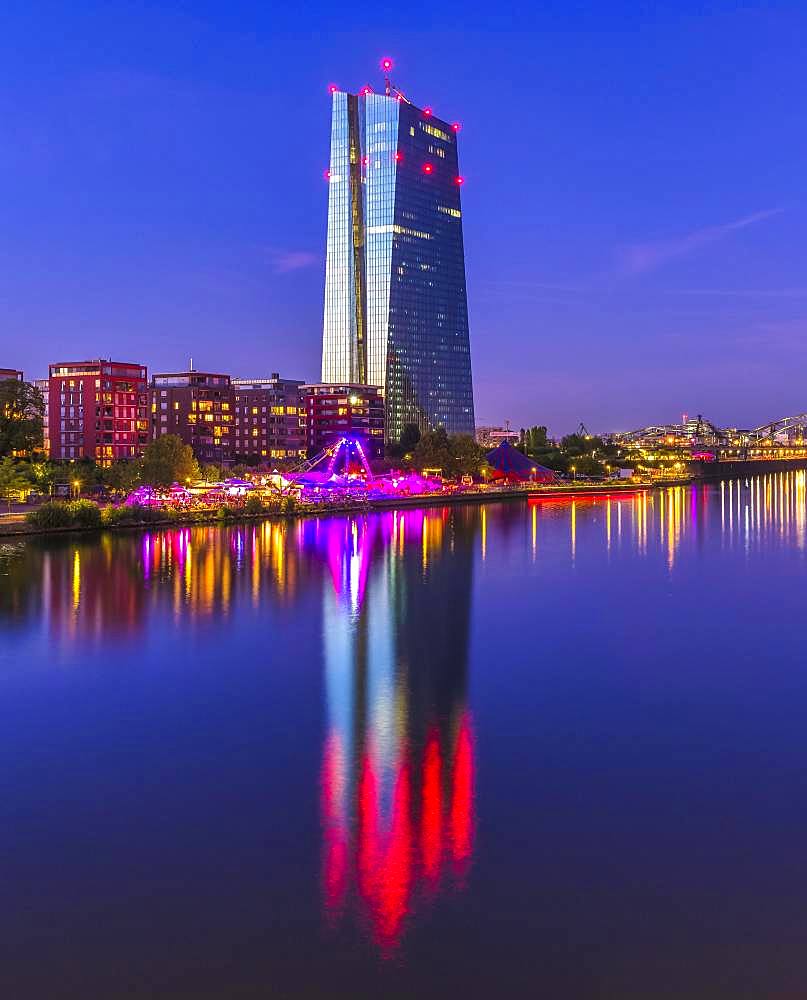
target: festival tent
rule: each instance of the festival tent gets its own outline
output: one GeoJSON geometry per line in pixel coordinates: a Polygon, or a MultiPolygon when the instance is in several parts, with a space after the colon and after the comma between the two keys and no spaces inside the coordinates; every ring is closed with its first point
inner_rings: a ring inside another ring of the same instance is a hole
{"type": "Polygon", "coordinates": [[[487,454],[486,459],[492,470],[491,478],[495,480],[503,480],[519,482],[553,482],[556,475],[554,471],[540,465],[526,456],[507,441],[503,442],[487,454]]]}

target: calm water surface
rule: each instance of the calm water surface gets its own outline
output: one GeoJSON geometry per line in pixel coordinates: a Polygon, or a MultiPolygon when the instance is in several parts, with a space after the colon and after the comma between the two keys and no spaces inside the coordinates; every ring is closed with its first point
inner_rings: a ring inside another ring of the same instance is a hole
{"type": "Polygon", "coordinates": [[[802,997],[807,994],[807,669],[803,636],[807,590],[807,497],[804,472],[628,499],[438,509],[221,529],[204,527],[128,535],[37,540],[0,546],[0,995],[11,998],[484,997],[685,998],[802,997]]]}

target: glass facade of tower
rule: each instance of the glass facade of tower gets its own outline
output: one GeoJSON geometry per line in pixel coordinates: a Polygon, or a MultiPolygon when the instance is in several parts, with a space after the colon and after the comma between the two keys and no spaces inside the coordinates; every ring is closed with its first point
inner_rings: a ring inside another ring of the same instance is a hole
{"type": "Polygon", "coordinates": [[[451,433],[474,433],[474,420],[456,132],[451,125],[397,97],[368,93],[353,95],[338,91],[333,94],[329,206],[322,367],[322,382],[351,382],[381,386],[385,392],[386,438],[397,441],[406,423],[415,423],[423,430],[441,426],[451,433]]]}

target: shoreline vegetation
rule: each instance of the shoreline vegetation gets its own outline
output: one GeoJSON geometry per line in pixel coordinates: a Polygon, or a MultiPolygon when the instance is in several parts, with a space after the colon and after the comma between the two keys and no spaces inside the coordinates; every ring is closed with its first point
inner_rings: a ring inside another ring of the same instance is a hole
{"type": "Polygon", "coordinates": [[[327,504],[301,501],[291,495],[269,503],[252,496],[242,505],[222,505],[218,507],[171,508],[128,505],[103,507],[91,500],[50,501],[27,513],[22,521],[0,521],[0,536],[54,534],[108,530],[166,528],[175,526],[226,525],[267,520],[351,513],[355,514],[428,506],[448,506],[536,498],[578,498],[628,495],[647,490],[648,486],[624,483],[608,485],[594,484],[546,488],[536,487],[507,487],[469,490],[462,492],[436,493],[361,501],[343,501],[327,504]]]}

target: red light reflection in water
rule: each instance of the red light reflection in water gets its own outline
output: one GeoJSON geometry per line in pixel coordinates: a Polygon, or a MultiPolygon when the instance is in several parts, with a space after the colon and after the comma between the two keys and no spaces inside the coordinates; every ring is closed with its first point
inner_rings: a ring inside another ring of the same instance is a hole
{"type": "Polygon", "coordinates": [[[331,732],[325,744],[321,804],[324,842],[323,880],[327,913],[335,915],[342,908],[348,880],[348,847],[344,829],[344,753],[338,734],[331,732]]]}
{"type": "Polygon", "coordinates": [[[379,787],[368,754],[363,759],[359,797],[357,854],[360,892],[370,911],[374,930],[381,946],[386,952],[394,947],[399,937],[403,919],[406,914],[411,878],[412,829],[410,817],[410,777],[408,765],[404,763],[396,775],[390,816],[384,818],[379,787]]]}
{"type": "Polygon", "coordinates": [[[416,750],[408,749],[397,763],[387,804],[371,750],[365,747],[351,792],[348,760],[343,754],[338,734],[332,729],[325,743],[323,759],[322,819],[324,834],[323,859],[323,893],[326,914],[332,924],[344,915],[352,879],[360,909],[369,918],[374,936],[384,956],[391,955],[399,943],[407,917],[411,916],[419,897],[424,901],[433,898],[446,870],[452,874],[454,887],[463,887],[472,856],[474,820],[473,810],[474,750],[470,716],[466,708],[460,716],[455,738],[441,737],[436,727],[430,729],[418,771],[416,750]],[[412,787],[416,775],[420,775],[420,787],[412,787]]]}
{"type": "Polygon", "coordinates": [[[452,859],[458,872],[464,874],[470,861],[472,849],[472,824],[471,813],[473,797],[473,748],[469,721],[466,713],[463,717],[458,735],[454,768],[454,783],[451,816],[452,859]]]}
{"type": "Polygon", "coordinates": [[[427,744],[423,768],[423,794],[421,828],[421,846],[424,874],[429,883],[434,887],[439,879],[440,863],[442,852],[442,819],[441,758],[438,737],[436,731],[432,731],[427,744]]]}

